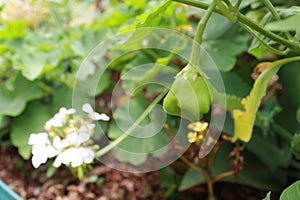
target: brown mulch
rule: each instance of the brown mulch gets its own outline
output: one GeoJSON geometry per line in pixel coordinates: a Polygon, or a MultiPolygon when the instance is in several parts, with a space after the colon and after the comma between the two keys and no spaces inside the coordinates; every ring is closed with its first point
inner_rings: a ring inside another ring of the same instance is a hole
{"type": "Polygon", "coordinates": [[[81,181],[80,181],[75,177],[66,169],[59,169],[52,178],[46,178],[46,167],[43,166],[38,169],[34,169],[31,165],[30,161],[23,161],[19,156],[15,149],[4,150],[6,149],[0,149],[0,177],[5,183],[22,197],[22,198],[30,200],[121,200],[158,199],[164,199],[161,193],[162,189],[160,181],[156,172],[140,174],[135,174],[117,171],[100,164],[95,166],[93,170],[81,181]],[[90,176],[96,176],[103,180],[102,185],[97,185],[97,183],[88,181],[90,176]]]}

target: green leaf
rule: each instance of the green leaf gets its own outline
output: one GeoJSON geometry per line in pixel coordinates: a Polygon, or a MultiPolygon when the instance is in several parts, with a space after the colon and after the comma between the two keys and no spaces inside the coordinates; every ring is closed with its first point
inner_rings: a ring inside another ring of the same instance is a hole
{"type": "MultiPolygon", "coordinates": [[[[269,52],[267,48],[264,45],[260,44],[260,42],[258,40],[254,39],[251,44],[249,50],[247,51],[258,59],[264,58],[263,57],[267,52],[269,52]]],[[[270,44],[270,42],[266,42],[269,44],[270,44]]]]}
{"type": "Polygon", "coordinates": [[[74,53],[75,54],[80,56],[85,57],[101,42],[106,39],[110,32],[108,29],[101,29],[97,30],[92,30],[85,32],[84,33],[81,37],[76,40],[72,42],[70,46],[74,53]]]}
{"type": "Polygon", "coordinates": [[[269,191],[266,196],[263,200],[271,200],[271,191],[269,191]]]}
{"type": "Polygon", "coordinates": [[[140,9],[144,9],[146,5],[147,1],[145,0],[135,1],[137,0],[126,0],[125,2],[128,6],[132,6],[133,8],[137,10],[140,9]]]}
{"type": "MultiPolygon", "coordinates": [[[[272,131],[272,125],[274,122],[273,117],[275,116],[282,111],[282,108],[277,105],[276,103],[269,99],[267,99],[264,104],[264,106],[256,115],[255,125],[261,128],[262,131],[264,136],[268,135],[269,132],[272,131]]],[[[273,131],[276,132],[276,130],[273,131]]]]}
{"type": "MultiPolygon", "coordinates": [[[[208,53],[212,58],[219,70],[224,71],[229,71],[235,66],[236,60],[237,55],[241,53],[246,50],[247,46],[247,35],[240,27],[236,25],[232,25],[228,27],[228,21],[220,20],[220,26],[225,28],[223,34],[220,34],[221,31],[217,32],[212,29],[210,32],[206,32],[206,38],[204,37],[203,43],[203,47],[208,53]]],[[[207,27],[214,26],[210,23],[217,21],[213,19],[218,15],[213,15],[208,23],[207,27]]]]}
{"type": "Polygon", "coordinates": [[[132,17],[132,13],[129,8],[129,7],[124,4],[119,4],[116,6],[112,6],[106,7],[106,11],[103,13],[102,13],[100,18],[99,19],[98,24],[101,28],[106,27],[111,28],[118,27],[123,24],[128,22],[131,18],[132,17]]]}
{"type": "Polygon", "coordinates": [[[47,168],[48,166],[46,174],[47,178],[51,178],[56,172],[58,168],[57,168],[52,165],[48,165],[47,168]]]}
{"type": "Polygon", "coordinates": [[[255,135],[254,133],[251,140],[247,145],[247,150],[248,150],[253,153],[265,164],[271,167],[271,168],[282,167],[287,167],[290,165],[292,157],[290,150],[290,148],[289,143],[281,143],[279,147],[277,140],[274,141],[274,136],[272,135],[265,136],[259,131],[255,131],[255,135]]]}
{"type": "Polygon", "coordinates": [[[236,74],[232,72],[221,72],[222,79],[225,87],[226,93],[228,95],[233,95],[239,97],[244,97],[249,93],[250,89],[250,87],[236,74]]]}
{"type": "Polygon", "coordinates": [[[265,27],[266,28],[273,31],[295,31],[300,29],[299,24],[300,18],[300,14],[295,14],[297,15],[294,15],[285,19],[267,24],[265,27]]]}
{"type": "Polygon", "coordinates": [[[50,62],[50,58],[48,53],[40,52],[33,52],[25,51],[21,53],[23,54],[18,54],[13,57],[13,67],[18,70],[21,70],[24,77],[25,77],[29,80],[35,80],[42,72],[46,65],[50,62]]]}
{"type": "Polygon", "coordinates": [[[7,116],[16,116],[20,114],[25,108],[27,102],[34,99],[39,98],[43,95],[43,91],[38,87],[38,82],[31,82],[27,80],[20,75],[16,78],[16,79],[13,85],[14,86],[14,90],[12,91],[8,91],[0,87],[0,122],[2,117],[7,116]]]}
{"type": "Polygon", "coordinates": [[[178,174],[170,167],[166,167],[162,169],[161,168],[158,172],[159,178],[160,179],[162,184],[164,187],[163,196],[167,198],[169,197],[176,191],[177,187],[177,183],[176,178],[177,180],[178,174]]]}
{"type": "Polygon", "coordinates": [[[271,79],[278,71],[281,67],[283,65],[290,62],[299,60],[300,57],[289,58],[275,61],[276,62],[265,62],[258,65],[256,69],[261,69],[263,71],[255,82],[250,94],[247,98],[242,100],[242,105],[243,103],[244,110],[239,110],[237,109],[233,111],[233,113],[235,128],[234,135],[231,140],[234,142],[238,139],[243,140],[241,141],[248,142],[251,138],[252,132],[256,116],[262,97],[265,96],[268,83],[271,79]]]}
{"type": "Polygon", "coordinates": [[[298,181],[294,183],[287,188],[283,191],[280,197],[280,200],[295,200],[300,198],[300,181],[298,181]]]}
{"type": "Polygon", "coordinates": [[[267,30],[268,29],[274,31],[294,31],[296,32],[295,37],[298,40],[300,40],[300,31],[299,22],[300,18],[299,9],[298,7],[298,14],[291,16],[285,19],[279,21],[273,22],[270,23],[265,26],[267,30]]]}
{"type": "Polygon", "coordinates": [[[300,107],[300,82],[300,66],[299,68],[300,62],[293,62],[295,63],[290,63],[285,66],[281,71],[280,69],[280,79],[283,86],[284,90],[289,98],[291,103],[292,106],[293,104],[296,108],[300,107]]]}
{"type": "Polygon", "coordinates": [[[29,135],[32,133],[42,132],[45,122],[50,119],[51,116],[49,114],[49,108],[46,106],[37,101],[34,101],[29,104],[28,105],[25,111],[19,116],[13,119],[12,123],[12,127],[11,138],[13,145],[17,147],[20,155],[25,159],[29,159],[31,154],[31,146],[26,143],[28,143],[29,135]]]}
{"type": "MultiPolygon", "coordinates": [[[[251,43],[250,48],[249,46],[248,52],[254,56],[258,59],[260,59],[264,57],[268,52],[270,52],[268,48],[264,45],[256,38],[254,38],[251,43]]],[[[263,26],[269,21],[272,19],[272,15],[264,15],[264,13],[260,12],[256,12],[256,14],[258,13],[261,15],[256,17],[257,18],[256,23],[261,25],[262,26],[263,26]]],[[[267,44],[271,46],[271,45],[276,44],[274,41],[268,38],[261,34],[257,34],[257,36],[267,44]]]]}
{"type": "Polygon", "coordinates": [[[291,149],[292,153],[296,156],[297,159],[300,159],[300,133],[296,133],[293,138],[291,142],[291,149]]]}
{"type": "MultiPolygon", "coordinates": [[[[156,154],[152,156],[160,157],[155,151],[165,146],[168,142],[169,138],[167,134],[162,128],[164,120],[165,122],[163,110],[153,109],[147,118],[141,122],[140,127],[137,127],[125,140],[121,142],[118,146],[122,151],[118,150],[117,148],[113,149],[114,154],[120,161],[125,162],[129,162],[135,165],[138,165],[142,163],[146,160],[147,154],[154,153],[156,154]],[[128,154],[128,152],[132,152],[132,154],[128,154]]],[[[135,99],[128,100],[123,103],[114,113],[114,117],[115,121],[111,126],[109,130],[108,135],[111,139],[115,139],[121,136],[124,132],[128,130],[137,119],[144,111],[147,107],[148,103],[144,96],[139,94],[133,98],[135,99]]]]}
{"type": "Polygon", "coordinates": [[[283,169],[278,168],[276,169],[268,167],[267,167],[261,163],[258,159],[253,156],[253,154],[249,154],[243,153],[244,158],[246,158],[247,162],[244,166],[242,171],[238,174],[238,180],[235,179],[237,178],[232,177],[228,179],[229,183],[231,181],[237,181],[235,182],[241,184],[256,188],[260,190],[266,190],[279,191],[286,183],[286,171],[283,169]],[[273,175],[276,174],[276,176],[273,175]]]}
{"type": "Polygon", "coordinates": [[[239,97],[237,97],[233,95],[226,95],[226,110],[231,111],[231,112],[236,109],[242,109],[243,107],[241,103],[241,100],[243,100],[239,97]]]}
{"type": "Polygon", "coordinates": [[[300,124],[300,106],[297,111],[296,118],[298,123],[300,124]]]}
{"type": "MultiPolygon", "coordinates": [[[[160,2],[158,6],[155,6],[151,12],[146,14],[145,13],[137,17],[136,21],[131,25],[132,26],[120,28],[118,32],[120,33],[135,30],[136,28],[155,27],[159,27],[160,24],[164,16],[166,11],[174,2],[168,1],[166,2],[160,2]]],[[[146,29],[140,29],[143,31],[137,31],[133,34],[131,38],[128,39],[124,45],[127,47],[126,44],[130,44],[133,42],[135,45],[137,41],[143,41],[149,35],[154,31],[150,29],[144,30],[146,29]]]]}
{"type": "Polygon", "coordinates": [[[71,108],[72,106],[72,100],[73,90],[70,88],[61,88],[57,90],[56,89],[54,95],[53,93],[52,105],[52,109],[53,113],[57,112],[61,107],[71,108]]]}
{"type": "MultiPolygon", "coordinates": [[[[141,65],[141,63],[130,63],[129,68],[125,68],[122,72],[121,78],[123,82],[123,87],[127,94],[131,94],[135,95],[136,94],[149,85],[149,83],[155,83],[161,85],[156,85],[156,92],[161,89],[171,85],[173,81],[173,77],[177,74],[176,70],[166,66],[172,57],[168,56],[169,57],[163,58],[158,58],[155,64],[149,64],[141,65]]],[[[146,58],[142,57],[142,63],[149,60],[146,58]]],[[[142,56],[137,56],[140,57],[142,56]]]]}
{"type": "Polygon", "coordinates": [[[27,32],[27,27],[29,23],[25,21],[14,21],[4,25],[0,31],[0,40],[3,39],[9,39],[20,38],[25,36],[27,32]]]}
{"type": "Polygon", "coordinates": [[[195,186],[199,185],[200,184],[204,184],[206,181],[204,177],[198,172],[194,169],[190,167],[184,175],[182,181],[181,181],[178,189],[179,191],[183,191],[195,186]]]}

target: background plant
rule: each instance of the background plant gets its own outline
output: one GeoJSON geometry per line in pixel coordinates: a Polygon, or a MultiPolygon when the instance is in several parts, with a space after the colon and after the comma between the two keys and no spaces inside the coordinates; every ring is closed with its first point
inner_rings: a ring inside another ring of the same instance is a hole
{"type": "MultiPolygon", "coordinates": [[[[221,73],[225,85],[227,98],[227,113],[226,122],[221,138],[212,152],[204,159],[198,159],[199,144],[193,144],[188,151],[180,160],[186,164],[187,168],[179,169],[169,167],[160,171],[161,177],[167,189],[165,195],[171,198],[176,195],[175,187],[182,191],[207,182],[211,199],[214,195],[213,184],[218,181],[234,182],[265,190],[280,191],[291,180],[298,180],[300,164],[297,160],[299,152],[299,96],[299,62],[288,63],[281,68],[285,61],[298,60],[299,50],[299,6],[297,1],[258,1],[254,0],[234,1],[213,1],[213,7],[211,1],[176,0],[167,2],[155,1],[138,1],[126,0],[123,2],[111,1],[101,14],[87,15],[83,13],[78,17],[78,10],[82,11],[82,7],[93,9],[94,3],[89,1],[72,3],[68,1],[28,2],[31,7],[33,15],[14,16],[12,10],[21,9],[23,4],[3,4],[1,12],[0,51],[1,56],[0,79],[0,117],[2,145],[10,143],[17,147],[21,156],[28,160],[31,150],[27,142],[31,132],[40,131],[46,121],[62,106],[71,107],[71,96],[77,70],[84,57],[101,41],[116,33],[142,27],[164,27],[184,32],[199,41],[198,35],[202,46],[211,56],[221,73]],[[199,36],[196,32],[198,21],[205,16],[205,10],[210,7],[212,12],[202,32],[199,36]],[[242,123],[236,113],[244,111],[245,105],[246,115],[251,118],[242,123]],[[242,99],[247,97],[251,90],[249,101],[242,105],[242,99]],[[269,61],[263,63],[264,67],[253,68],[263,61],[269,61]],[[239,123],[242,131],[236,130],[239,123]],[[280,69],[278,76],[273,76],[280,69]],[[248,128],[248,134],[243,133],[248,128]]],[[[125,93],[150,77],[134,74],[130,82],[123,74],[138,65],[150,62],[155,63],[164,62],[179,72],[188,62],[162,51],[149,49],[142,52],[134,52],[114,62],[106,73],[97,90],[97,95],[109,94],[117,81],[110,77],[120,76],[125,93]]],[[[132,105],[138,117],[147,107],[149,96],[161,93],[161,88],[147,87],[144,93],[135,96],[132,105]]],[[[177,127],[178,118],[169,116],[164,130],[156,140],[143,144],[146,152],[151,152],[151,143],[159,141],[166,144],[177,127]]],[[[106,134],[113,140],[123,134],[112,122],[106,134]]],[[[120,160],[137,165],[141,164],[143,160],[116,155],[120,160]]],[[[121,105],[116,111],[121,119],[126,121],[127,113],[123,113],[121,105]]],[[[125,149],[133,145],[135,141],[125,139],[121,144],[125,149]]],[[[167,73],[158,67],[153,70],[159,73],[167,73]]],[[[203,119],[207,121],[212,113],[208,113],[203,119]]],[[[142,145],[136,145],[134,150],[139,151],[142,145]]]]}

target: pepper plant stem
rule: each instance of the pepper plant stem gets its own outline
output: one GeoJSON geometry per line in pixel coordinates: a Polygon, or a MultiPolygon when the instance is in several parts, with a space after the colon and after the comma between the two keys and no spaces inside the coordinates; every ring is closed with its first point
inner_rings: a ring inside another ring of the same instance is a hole
{"type": "MultiPolygon", "coordinates": [[[[248,18],[244,15],[240,13],[238,13],[238,21],[243,24],[251,28],[256,31],[272,40],[277,42],[291,49],[291,51],[293,51],[299,53],[300,53],[300,43],[294,41],[290,41],[277,35],[274,33],[265,29],[248,18]]],[[[189,5],[203,9],[208,9],[209,5],[209,4],[204,3],[193,0],[170,0],[172,1],[189,5]]],[[[213,11],[219,14],[224,16],[224,15],[220,9],[216,8],[213,11]]]]}
{"type": "Polygon", "coordinates": [[[201,42],[202,44],[204,30],[209,19],[213,12],[215,7],[216,7],[216,1],[213,1],[209,6],[203,17],[201,19],[198,25],[196,33],[194,39],[191,56],[189,61],[192,66],[200,66],[200,56],[201,46],[200,48],[201,42]]]}
{"type": "MultiPolygon", "coordinates": [[[[282,19],[280,17],[280,16],[274,7],[270,0],[263,0],[264,3],[268,8],[277,21],[282,19]]],[[[293,38],[293,36],[288,32],[284,32],[284,33],[288,39],[292,40],[293,38]]]]}
{"type": "Polygon", "coordinates": [[[167,91],[164,91],[157,97],[156,98],[146,109],[139,117],[131,127],[119,137],[103,148],[96,152],[96,157],[98,157],[102,156],[111,150],[117,145],[124,141],[137,127],[147,116],[155,105],[163,98],[167,91]]]}

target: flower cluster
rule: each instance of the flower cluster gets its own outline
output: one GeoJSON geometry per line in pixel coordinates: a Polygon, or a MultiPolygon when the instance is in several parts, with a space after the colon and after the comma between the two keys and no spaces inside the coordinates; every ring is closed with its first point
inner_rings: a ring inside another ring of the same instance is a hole
{"type": "Polygon", "coordinates": [[[84,104],[82,109],[88,116],[88,121],[75,114],[77,110],[73,109],[60,108],[59,112],[44,125],[45,132],[33,133],[29,136],[28,144],[32,146],[32,163],[35,168],[37,168],[42,164],[46,163],[48,159],[56,157],[54,161],[53,166],[57,168],[63,164],[74,168],[79,166],[84,163],[89,164],[94,160],[95,152],[98,147],[92,143],[90,139],[94,131],[95,126],[94,121],[101,120],[108,121],[109,117],[105,114],[99,114],[93,110],[90,104],[84,104]]]}
{"type": "Polygon", "coordinates": [[[208,123],[206,122],[193,122],[188,125],[188,127],[191,131],[189,132],[187,136],[190,143],[195,143],[195,142],[199,143],[203,143],[202,142],[206,133],[208,127],[208,123]]]}

